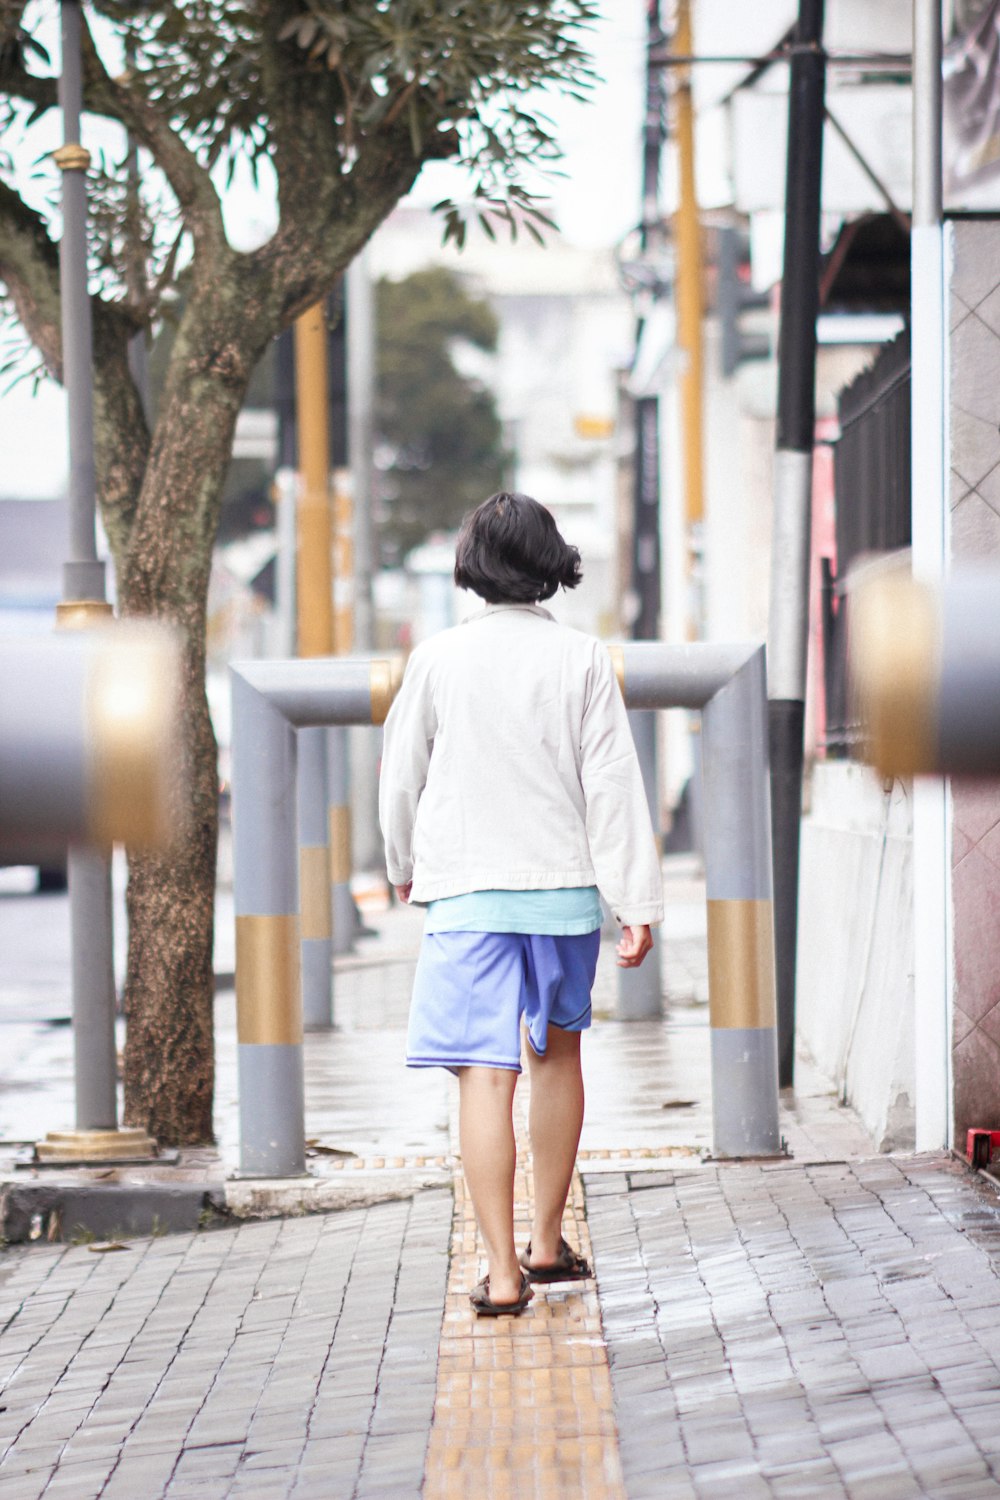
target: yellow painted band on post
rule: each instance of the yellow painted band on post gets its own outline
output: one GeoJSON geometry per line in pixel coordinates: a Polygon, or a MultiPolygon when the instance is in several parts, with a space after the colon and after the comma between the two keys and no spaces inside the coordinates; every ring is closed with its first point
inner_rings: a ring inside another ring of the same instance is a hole
{"type": "Polygon", "coordinates": [[[623,697],[625,693],[625,663],[623,646],[611,646],[607,648],[613,664],[619,687],[623,697]]]}
{"type": "Polygon", "coordinates": [[[849,598],[851,685],[854,709],[862,723],[865,757],[885,776],[906,776],[935,770],[939,735],[936,707],[940,678],[941,627],[939,604],[932,589],[905,576],[876,574],[859,583],[849,598]]]}
{"type": "Polygon", "coordinates": [[[384,723],[392,703],[394,695],[392,666],[389,660],[377,659],[370,662],[371,723],[377,727],[384,723]]]}
{"type": "Polygon", "coordinates": [[[52,159],[61,171],[76,170],[87,171],[91,163],[91,155],[88,150],[78,143],[67,143],[52,152],[52,159]]]}
{"type": "Polygon", "coordinates": [[[56,629],[61,631],[66,630],[82,630],[105,626],[113,620],[113,608],[110,603],[100,600],[83,599],[56,603],[56,629]]]}
{"type": "Polygon", "coordinates": [[[345,884],[349,882],[352,868],[351,811],[347,805],[334,805],[329,808],[328,818],[329,823],[330,880],[332,884],[345,884]]]}
{"type": "Polygon", "coordinates": [[[176,834],[170,804],[178,758],[177,736],[181,695],[177,642],[164,627],[129,624],[105,632],[89,666],[85,705],[88,750],[87,819],[90,836],[97,845],[118,841],[141,847],[164,847],[176,834]]]}
{"type": "Polygon", "coordinates": [[[240,1043],[266,1045],[299,1044],[303,1038],[300,968],[299,919],[295,914],[265,916],[244,915],[236,917],[236,968],[237,1036],[240,1043]]]}
{"type": "Polygon", "coordinates": [[[712,1028],[735,1029],[763,1029],[776,1026],[775,973],[772,902],[768,900],[732,899],[707,901],[710,1021],[712,1028]]]}
{"type": "Polygon", "coordinates": [[[328,848],[324,845],[300,846],[299,858],[301,939],[329,939],[332,935],[330,892],[330,865],[328,848]]]}

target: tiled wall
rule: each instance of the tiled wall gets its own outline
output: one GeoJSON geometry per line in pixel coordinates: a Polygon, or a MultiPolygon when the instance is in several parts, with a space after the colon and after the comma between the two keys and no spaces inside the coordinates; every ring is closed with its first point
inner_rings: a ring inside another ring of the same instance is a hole
{"type": "MultiPolygon", "coordinates": [[[[951,551],[954,564],[992,557],[1000,564],[1000,221],[958,221],[953,224],[954,245],[950,318],[950,381],[951,551]]],[[[992,782],[953,784],[953,900],[955,987],[953,1028],[955,1143],[962,1147],[967,1127],[974,1125],[1000,1129],[1000,784],[992,782]]]]}

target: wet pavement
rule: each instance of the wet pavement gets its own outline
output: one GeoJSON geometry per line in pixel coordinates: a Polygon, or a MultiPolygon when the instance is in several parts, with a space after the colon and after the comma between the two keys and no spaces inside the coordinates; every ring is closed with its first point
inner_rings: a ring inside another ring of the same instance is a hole
{"type": "MultiPolygon", "coordinates": [[[[451,1079],[402,1069],[403,1024],[421,918],[410,910],[371,915],[380,934],[336,965],[337,1032],[307,1037],[307,1121],[317,1179],[354,1186],[347,1211],[239,1224],[208,1215],[201,1230],[173,1236],[7,1248],[0,1256],[0,1488],[13,1499],[272,1496],[609,1497],[851,1496],[851,1500],[1000,1495],[1000,1203],[993,1188],[947,1157],[875,1157],[856,1119],[805,1061],[781,1117],[791,1157],[771,1164],[707,1163],[711,1126],[702,889],[689,863],[669,863],[670,913],[663,974],[671,1004],[664,1022],[616,1023],[612,945],[605,943],[595,995],[595,1024],[584,1045],[589,1110],[567,1223],[597,1271],[595,1283],[543,1288],[520,1320],[473,1320],[465,1296],[482,1258],[460,1177],[451,1079]]],[[[0,1131],[8,1141],[29,1139],[71,1119],[70,1033],[47,1022],[60,1011],[58,962],[32,968],[31,944],[59,948],[57,899],[0,895],[0,951],[22,950],[0,977],[0,1131]]],[[[223,989],[218,997],[218,1152],[189,1153],[169,1178],[223,1178],[236,1161],[234,997],[223,989]]],[[[523,1220],[531,1167],[522,1153],[517,1212],[523,1220]]]]}

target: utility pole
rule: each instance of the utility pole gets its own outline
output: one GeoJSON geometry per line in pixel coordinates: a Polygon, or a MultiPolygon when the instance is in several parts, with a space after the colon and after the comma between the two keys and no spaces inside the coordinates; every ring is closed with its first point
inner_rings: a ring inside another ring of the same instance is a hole
{"type": "MultiPolygon", "coordinates": [[[[704,516],[703,443],[703,293],[701,232],[696,191],[694,121],[690,66],[679,66],[675,71],[675,125],[679,171],[679,203],[675,218],[676,272],[676,296],[679,342],[685,361],[680,380],[680,400],[684,449],[683,460],[688,549],[689,583],[691,587],[690,624],[695,635],[702,625],[700,601],[695,597],[696,575],[701,549],[701,527],[704,516]]],[[[678,56],[693,56],[690,0],[678,0],[677,18],[672,50],[678,56]]]]}
{"type": "Polygon", "coordinates": [[[825,103],[824,0],[801,0],[790,68],[784,252],[778,358],[777,436],[775,460],[768,656],[769,734],[773,847],[779,1066],[779,1085],[792,1086],[794,1075],[795,994],[800,823],[802,800],[804,711],[808,640],[813,448],[815,423],[816,322],[818,313],[822,154],[825,103]]]}
{"type": "MultiPolygon", "coordinates": [[[[636,395],[634,406],[635,439],[633,535],[631,583],[635,612],[630,629],[633,639],[658,640],[660,631],[661,575],[660,523],[660,402],[656,392],[636,395]]],[[[644,259],[659,261],[664,237],[659,198],[660,163],[665,133],[666,92],[662,71],[653,61],[656,48],[662,44],[659,0],[647,0],[647,56],[645,113],[643,135],[641,250],[644,259]]],[[[660,953],[656,950],[640,968],[618,971],[617,1016],[624,1021],[657,1018],[662,1014],[660,953]]],[[[659,829],[659,801],[655,713],[631,711],[629,717],[654,828],[659,829]]],[[[635,343],[639,349],[644,319],[638,318],[635,343]]],[[[650,295],[659,295],[655,280],[650,295]]]]}
{"type": "MultiPolygon", "coordinates": [[[[375,538],[373,508],[373,469],[376,330],[374,296],[369,253],[364,248],[351,262],[346,272],[347,330],[348,446],[353,510],[354,567],[354,613],[356,649],[364,655],[375,650],[373,579],[375,567],[375,538]]],[[[377,736],[381,731],[357,727],[350,736],[358,753],[352,758],[351,781],[356,822],[352,834],[358,869],[375,871],[384,868],[384,856],[378,823],[377,736]]]]}
{"type": "MultiPolygon", "coordinates": [[[[913,206],[911,238],[912,436],[912,556],[914,577],[925,583],[940,584],[947,570],[947,452],[945,439],[948,284],[942,190],[942,0],[913,0],[913,206]]],[[[950,1091],[951,914],[950,791],[947,781],[917,776],[913,786],[915,1128],[917,1151],[938,1150],[949,1145],[952,1127],[950,1091]]]]}
{"type": "MultiPolygon", "coordinates": [[[[92,372],[92,331],[87,262],[87,172],[91,157],[81,143],[82,81],[80,0],[61,0],[62,61],[59,88],[65,142],[52,155],[62,174],[63,231],[60,246],[60,280],[63,381],[68,403],[69,453],[70,556],[64,565],[62,601],[57,607],[57,629],[91,629],[107,624],[113,612],[106,598],[105,565],[97,554],[92,372]]],[[[39,1155],[81,1159],[151,1154],[156,1145],[141,1131],[118,1131],[110,850],[70,846],[67,856],[71,927],[71,955],[76,1131],[39,1146],[39,1155]]]]}
{"type": "MultiPolygon", "coordinates": [[[[301,315],[294,324],[296,426],[299,476],[296,604],[298,654],[303,657],[330,656],[333,651],[333,593],[331,571],[331,528],[327,324],[325,303],[320,302],[301,315]]],[[[325,1029],[333,1025],[333,946],[328,803],[327,729],[311,727],[297,730],[297,803],[299,842],[299,891],[303,1024],[309,1029],[325,1029]]]]}

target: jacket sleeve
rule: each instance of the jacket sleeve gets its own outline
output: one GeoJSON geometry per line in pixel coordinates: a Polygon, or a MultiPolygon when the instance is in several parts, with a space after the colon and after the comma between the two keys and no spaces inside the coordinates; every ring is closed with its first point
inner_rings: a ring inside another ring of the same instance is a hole
{"type": "Polygon", "coordinates": [[[392,885],[406,885],[413,877],[413,835],[418,803],[425,784],[436,727],[429,664],[419,649],[410,656],[402,684],[385,721],[379,790],[379,819],[385,846],[387,873],[392,885]]]}
{"type": "Polygon", "coordinates": [[[663,896],[660,863],[640,769],[628,720],[609,652],[596,642],[589,691],[583,715],[581,738],[581,777],[586,807],[586,829],[598,885],[619,924],[630,926],[657,923],[663,920],[663,896]]]}

